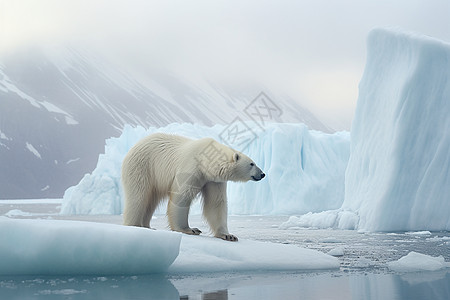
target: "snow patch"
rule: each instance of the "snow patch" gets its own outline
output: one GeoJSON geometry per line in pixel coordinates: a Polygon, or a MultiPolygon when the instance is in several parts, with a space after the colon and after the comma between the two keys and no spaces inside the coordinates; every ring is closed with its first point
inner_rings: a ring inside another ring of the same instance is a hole
{"type": "Polygon", "coordinates": [[[39,102],[46,110],[50,112],[62,114],[67,115],[69,114],[55,105],[51,103],[46,101],[39,102]]]}
{"type": "Polygon", "coordinates": [[[79,124],[71,115],[62,109],[51,103],[46,101],[39,102],[39,104],[43,106],[46,110],[50,112],[64,115],[65,121],[68,125],[75,125],[79,124]]]}
{"type": "Polygon", "coordinates": [[[75,120],[72,116],[66,115],[65,118],[66,124],[71,125],[75,125],[79,124],[79,122],[75,120]]]}
{"type": "Polygon", "coordinates": [[[79,158],[73,158],[75,159],[71,159],[66,162],[67,165],[78,161],[81,159],[79,158]]]}
{"type": "Polygon", "coordinates": [[[25,216],[30,216],[33,214],[26,212],[24,212],[18,209],[14,209],[12,210],[11,210],[5,213],[4,215],[8,217],[25,216]]]}
{"type": "MultiPolygon", "coordinates": [[[[75,125],[79,123],[68,113],[62,109],[55,105],[47,101],[41,101],[37,100],[21,90],[11,81],[9,77],[2,72],[0,79],[0,91],[7,92],[11,92],[17,94],[21,98],[28,101],[32,106],[39,108],[43,108],[49,112],[54,113],[61,114],[65,116],[65,120],[68,125],[75,125]]],[[[1,138],[1,133],[0,136],[1,138]]]]}
{"type": "MultiPolygon", "coordinates": [[[[11,141],[12,141],[12,138],[10,138],[4,133],[0,130],[0,140],[11,141]]],[[[9,150],[10,148],[5,144],[1,142],[0,141],[0,146],[4,147],[9,150]]]]}
{"type": "Polygon", "coordinates": [[[10,140],[9,141],[13,139],[11,138],[10,138],[4,133],[0,130],[0,139],[6,140],[10,140]]]}
{"type": "Polygon", "coordinates": [[[16,94],[21,98],[28,101],[32,106],[39,108],[41,107],[38,101],[21,90],[16,86],[13,83],[10,79],[6,74],[2,73],[2,78],[0,78],[0,90],[4,92],[11,92],[16,94]]]}
{"type": "Polygon", "coordinates": [[[408,235],[423,236],[427,236],[433,234],[429,231],[419,231],[415,232],[407,232],[404,234],[408,235]]]}
{"type": "Polygon", "coordinates": [[[37,157],[40,159],[42,159],[41,155],[40,154],[33,145],[27,142],[26,143],[26,148],[37,157]]]}

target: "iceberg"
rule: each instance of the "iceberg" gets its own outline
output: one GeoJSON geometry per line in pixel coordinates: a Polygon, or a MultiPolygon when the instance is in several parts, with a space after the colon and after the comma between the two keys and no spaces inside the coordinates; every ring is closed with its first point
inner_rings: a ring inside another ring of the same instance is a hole
{"type": "Polygon", "coordinates": [[[360,83],[357,106],[351,130],[351,152],[345,175],[345,200],[339,209],[307,214],[292,218],[280,225],[281,229],[296,227],[355,229],[362,231],[431,231],[450,230],[450,56],[450,44],[428,37],[396,30],[376,29],[369,34],[367,61],[363,77],[360,83]]]}
{"type": "Polygon", "coordinates": [[[283,230],[298,227],[306,227],[318,229],[319,228],[337,228],[347,230],[352,230],[357,228],[359,220],[359,218],[357,214],[351,211],[339,209],[335,210],[331,210],[315,213],[310,212],[306,214],[302,215],[298,217],[294,216],[289,217],[288,221],[282,223],[278,228],[283,230]]]}
{"type": "MultiPolygon", "coordinates": [[[[120,177],[122,161],[129,149],[140,139],[154,132],[163,132],[181,135],[196,139],[206,137],[211,137],[247,154],[263,169],[267,176],[262,182],[228,183],[228,208],[230,214],[299,214],[339,208],[344,200],[344,175],[350,151],[349,132],[341,132],[330,134],[310,130],[303,124],[274,123],[265,125],[262,129],[255,124],[246,123],[256,137],[245,149],[241,149],[239,144],[233,144],[231,140],[223,140],[223,134],[229,128],[225,125],[217,125],[210,127],[194,124],[174,124],[160,128],[147,128],[126,126],[120,137],[106,140],[105,153],[100,155],[95,170],[90,174],[86,174],[79,184],[66,190],[62,204],[61,214],[121,214],[123,209],[123,198],[120,177]]],[[[191,213],[201,213],[198,201],[191,210],[191,213]]],[[[164,213],[163,207],[155,213],[164,213]]]]}
{"type": "Polygon", "coordinates": [[[351,152],[345,176],[345,200],[341,208],[357,212],[359,216],[358,230],[381,231],[450,230],[450,60],[450,44],[428,37],[415,34],[383,29],[375,29],[369,34],[367,64],[359,87],[360,91],[351,131],[351,152]]]}

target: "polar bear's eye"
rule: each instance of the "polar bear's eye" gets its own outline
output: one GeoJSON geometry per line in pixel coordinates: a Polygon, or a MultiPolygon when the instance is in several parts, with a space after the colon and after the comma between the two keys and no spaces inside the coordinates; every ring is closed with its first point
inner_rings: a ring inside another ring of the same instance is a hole
{"type": "Polygon", "coordinates": [[[250,166],[254,166],[254,163],[250,163],[250,166]]]}

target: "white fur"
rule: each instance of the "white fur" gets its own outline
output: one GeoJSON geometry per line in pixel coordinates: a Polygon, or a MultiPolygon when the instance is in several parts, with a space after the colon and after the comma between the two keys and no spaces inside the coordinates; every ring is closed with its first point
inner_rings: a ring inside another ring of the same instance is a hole
{"type": "Polygon", "coordinates": [[[198,234],[202,232],[198,229],[189,227],[188,220],[189,209],[193,199],[201,192],[203,200],[203,214],[210,226],[213,234],[217,237],[229,240],[238,240],[235,236],[229,234],[227,226],[227,208],[226,181],[238,181],[259,180],[263,178],[264,174],[249,157],[209,138],[194,140],[179,136],[159,133],[148,136],[139,142],[127,153],[122,166],[122,181],[125,197],[124,224],[133,226],[150,227],[150,220],[156,208],[163,199],[169,198],[167,212],[170,229],[190,234],[198,234]]]}

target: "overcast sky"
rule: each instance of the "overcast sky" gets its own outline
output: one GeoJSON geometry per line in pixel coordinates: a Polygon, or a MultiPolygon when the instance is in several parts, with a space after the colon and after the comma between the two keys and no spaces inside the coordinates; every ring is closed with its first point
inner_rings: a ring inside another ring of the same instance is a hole
{"type": "Polygon", "coordinates": [[[144,77],[156,70],[168,70],[187,77],[201,76],[213,81],[230,85],[259,84],[278,93],[289,95],[314,112],[321,120],[337,129],[349,129],[358,94],[358,85],[365,63],[367,33],[374,27],[394,26],[432,36],[450,42],[450,0],[357,0],[237,1],[206,0],[202,1],[96,0],[0,0],[0,49],[10,51],[29,43],[63,43],[67,42],[89,48],[119,62],[130,71],[144,77]]]}

